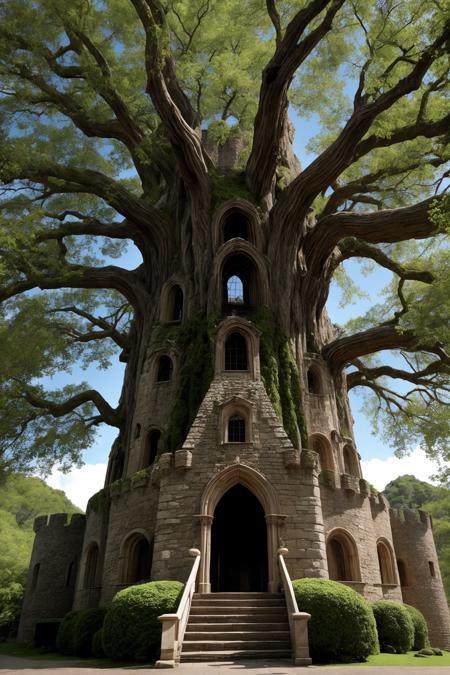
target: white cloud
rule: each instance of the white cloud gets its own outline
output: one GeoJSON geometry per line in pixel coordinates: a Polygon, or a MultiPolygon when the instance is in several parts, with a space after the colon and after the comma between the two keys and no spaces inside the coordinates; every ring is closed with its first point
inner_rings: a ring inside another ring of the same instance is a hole
{"type": "Polygon", "coordinates": [[[429,481],[431,476],[436,473],[438,467],[437,463],[427,458],[424,452],[417,447],[411,454],[405,457],[398,458],[392,455],[384,459],[375,458],[361,461],[363,476],[367,480],[379,490],[383,490],[387,483],[402,475],[411,474],[420,480],[429,481]]]}
{"type": "Polygon", "coordinates": [[[70,473],[64,474],[56,470],[46,479],[47,484],[54,488],[63,490],[67,496],[75,505],[84,510],[86,509],[87,502],[91,496],[103,488],[106,472],[107,464],[103,463],[96,464],[86,464],[77,469],[73,469],[70,473]]]}

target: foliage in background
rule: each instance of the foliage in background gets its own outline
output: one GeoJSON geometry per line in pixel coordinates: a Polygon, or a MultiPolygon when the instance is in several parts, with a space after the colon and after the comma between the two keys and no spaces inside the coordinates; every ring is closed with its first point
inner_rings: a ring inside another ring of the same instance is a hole
{"type": "Polygon", "coordinates": [[[34,517],[57,512],[80,513],[79,509],[70,502],[62,491],[53,489],[37,478],[23,476],[19,474],[11,474],[0,484],[0,639],[7,636],[10,630],[14,630],[21,607],[24,586],[26,579],[34,536],[33,527],[34,517]]]}

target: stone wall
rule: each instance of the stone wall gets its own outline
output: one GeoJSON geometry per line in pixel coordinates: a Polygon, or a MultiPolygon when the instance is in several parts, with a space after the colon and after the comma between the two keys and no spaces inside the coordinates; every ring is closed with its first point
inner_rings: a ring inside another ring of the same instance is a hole
{"type": "Polygon", "coordinates": [[[26,586],[26,590],[18,636],[20,642],[30,642],[34,636],[34,628],[36,621],[52,618],[62,618],[72,607],[75,586],[81,554],[85,525],[85,515],[74,514],[68,522],[68,514],[54,514],[49,517],[45,516],[36,518],[34,524],[35,537],[26,586]]]}
{"type": "Polygon", "coordinates": [[[406,575],[406,584],[402,586],[403,601],[416,607],[422,612],[427,620],[432,645],[450,649],[450,616],[441,576],[433,535],[430,517],[423,511],[416,512],[407,510],[398,511],[390,510],[391,524],[397,559],[402,561],[405,567],[406,575]]]}

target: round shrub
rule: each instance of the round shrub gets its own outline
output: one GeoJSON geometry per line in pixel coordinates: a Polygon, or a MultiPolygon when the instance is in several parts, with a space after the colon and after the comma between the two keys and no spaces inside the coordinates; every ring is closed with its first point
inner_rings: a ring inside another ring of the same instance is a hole
{"type": "Polygon", "coordinates": [[[91,648],[91,654],[96,658],[104,658],[105,654],[102,643],[102,629],[98,629],[92,637],[91,648]]]}
{"type": "Polygon", "coordinates": [[[74,648],[75,620],[76,621],[78,611],[71,611],[64,617],[59,627],[56,639],[56,648],[61,654],[72,655],[75,653],[74,648]]]}
{"type": "Polygon", "coordinates": [[[364,598],[352,589],[336,581],[308,578],[292,581],[300,611],[307,612],[312,615],[308,625],[310,652],[313,660],[321,662],[335,660],[346,662],[365,660],[368,655],[378,652],[378,642],[374,617],[370,606],[364,598]]]}
{"type": "Polygon", "coordinates": [[[405,653],[411,649],[414,641],[414,625],[409,613],[402,603],[393,601],[384,600],[380,600],[373,603],[372,607],[376,622],[381,652],[385,651],[387,647],[391,647],[397,653],[405,653]]]}
{"type": "Polygon", "coordinates": [[[157,617],[162,614],[175,612],[184,587],[182,583],[175,581],[155,581],[129,587],[116,594],[111,605],[106,614],[103,627],[103,648],[107,656],[114,660],[125,660],[148,661],[158,659],[161,637],[161,625],[157,617]]]}
{"type": "Polygon", "coordinates": [[[412,620],[414,629],[414,636],[412,650],[420,650],[429,646],[428,629],[427,623],[422,613],[414,607],[404,603],[404,606],[407,610],[412,620]]]}
{"type": "Polygon", "coordinates": [[[85,657],[91,655],[91,648],[93,635],[100,629],[101,629],[106,612],[106,608],[91,608],[78,611],[74,621],[74,629],[73,642],[74,654],[78,656],[85,657]]]}

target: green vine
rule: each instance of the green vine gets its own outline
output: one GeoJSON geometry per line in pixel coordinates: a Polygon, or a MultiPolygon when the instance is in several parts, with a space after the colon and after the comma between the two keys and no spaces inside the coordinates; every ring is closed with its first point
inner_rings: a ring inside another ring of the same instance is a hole
{"type": "Polygon", "coordinates": [[[260,353],[261,375],[267,392],[276,413],[282,422],[285,430],[294,446],[295,447],[307,447],[308,438],[301,397],[301,386],[299,374],[288,338],[278,329],[272,326],[267,313],[258,312],[250,317],[254,324],[261,330],[260,345],[260,353]]]}
{"type": "Polygon", "coordinates": [[[217,322],[215,317],[208,319],[202,315],[175,327],[168,327],[167,336],[174,340],[181,354],[180,383],[176,399],[171,411],[168,427],[161,440],[162,452],[173,452],[180,449],[195,418],[201,403],[207,392],[213,376],[213,368],[211,348],[211,335],[217,322]]]}
{"type": "Polygon", "coordinates": [[[241,198],[254,203],[254,199],[247,188],[245,180],[245,174],[243,171],[233,170],[225,176],[217,174],[213,169],[210,174],[212,189],[213,206],[216,208],[222,203],[232,199],[241,198]]]}

